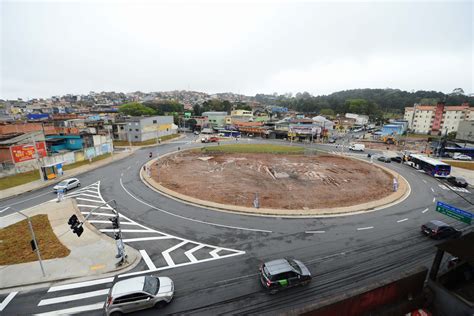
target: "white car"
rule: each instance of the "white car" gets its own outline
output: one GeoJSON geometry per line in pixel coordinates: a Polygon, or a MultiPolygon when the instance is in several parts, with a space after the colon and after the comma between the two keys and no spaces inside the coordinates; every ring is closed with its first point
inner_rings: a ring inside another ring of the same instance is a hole
{"type": "Polygon", "coordinates": [[[82,186],[81,185],[80,181],[76,178],[71,178],[62,181],[53,187],[53,189],[56,193],[59,190],[63,190],[63,192],[67,192],[66,191],[82,186]]]}
{"type": "Polygon", "coordinates": [[[473,159],[470,156],[458,153],[455,153],[452,158],[455,160],[463,160],[470,161],[473,159]]]}
{"type": "Polygon", "coordinates": [[[174,283],[169,277],[144,276],[140,276],[117,282],[111,288],[108,295],[105,306],[105,313],[107,316],[112,315],[119,315],[132,312],[155,307],[162,307],[171,302],[174,294],[174,283]]]}

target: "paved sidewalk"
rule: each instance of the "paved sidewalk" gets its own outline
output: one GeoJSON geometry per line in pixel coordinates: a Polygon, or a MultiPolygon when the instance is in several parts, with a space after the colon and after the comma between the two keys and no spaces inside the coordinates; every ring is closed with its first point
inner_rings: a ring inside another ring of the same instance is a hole
{"type": "MultiPolygon", "coordinates": [[[[101,233],[88,223],[84,224],[84,231],[81,237],[73,234],[67,222],[71,215],[75,214],[83,221],[83,216],[77,209],[75,202],[69,198],[59,203],[47,202],[22,212],[26,215],[31,216],[39,214],[47,214],[52,227],[62,244],[72,251],[67,257],[55,259],[43,260],[43,264],[46,276],[43,277],[40,266],[39,261],[4,266],[0,266],[1,293],[6,293],[15,290],[21,290],[27,287],[41,287],[48,283],[79,278],[86,279],[102,277],[106,274],[112,275],[127,271],[135,267],[139,262],[141,257],[138,251],[128,246],[124,246],[128,256],[127,263],[120,267],[115,267],[118,261],[115,257],[117,250],[115,240],[101,233]]],[[[21,214],[16,213],[1,218],[0,229],[25,219],[21,214]]],[[[29,235],[29,230],[24,233],[29,235]]]]}
{"type": "Polygon", "coordinates": [[[120,152],[114,152],[114,156],[104,159],[82,166],[69,170],[65,171],[63,176],[57,178],[53,180],[46,181],[38,180],[34,181],[7,189],[0,191],[0,200],[6,198],[11,197],[31,191],[45,187],[50,186],[68,178],[73,177],[82,173],[99,168],[110,163],[127,157],[131,155],[136,149],[132,149],[132,152],[128,151],[120,152]]]}
{"type": "Polygon", "coordinates": [[[458,177],[462,177],[465,178],[469,185],[474,186],[474,171],[462,168],[456,167],[451,166],[451,175],[458,177]]]}

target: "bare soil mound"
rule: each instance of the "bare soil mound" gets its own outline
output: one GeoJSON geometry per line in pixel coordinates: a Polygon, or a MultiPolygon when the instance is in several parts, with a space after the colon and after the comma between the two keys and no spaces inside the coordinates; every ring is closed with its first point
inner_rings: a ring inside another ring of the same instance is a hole
{"type": "Polygon", "coordinates": [[[360,161],[339,156],[329,155],[314,156],[241,153],[220,153],[206,154],[188,151],[163,158],[153,165],[151,172],[153,179],[170,190],[199,199],[220,203],[248,207],[252,207],[257,192],[261,208],[288,209],[309,209],[339,207],[355,205],[380,199],[392,193],[392,179],[390,174],[381,169],[360,161]]]}

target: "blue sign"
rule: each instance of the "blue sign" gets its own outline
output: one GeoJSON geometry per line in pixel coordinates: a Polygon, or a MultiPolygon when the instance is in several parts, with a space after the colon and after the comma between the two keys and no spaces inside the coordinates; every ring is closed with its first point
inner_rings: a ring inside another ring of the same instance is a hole
{"type": "Polygon", "coordinates": [[[436,211],[443,214],[458,220],[467,224],[471,224],[472,220],[474,216],[472,213],[468,212],[438,201],[436,207],[436,211]]]}

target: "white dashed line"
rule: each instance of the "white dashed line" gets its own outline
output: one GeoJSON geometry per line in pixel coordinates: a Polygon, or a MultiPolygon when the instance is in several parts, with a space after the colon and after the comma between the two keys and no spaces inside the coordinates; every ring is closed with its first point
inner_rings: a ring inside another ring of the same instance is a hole
{"type": "Polygon", "coordinates": [[[2,213],[10,208],[11,207],[7,207],[3,209],[0,211],[0,213],[2,213]]]}
{"type": "Polygon", "coordinates": [[[367,227],[357,228],[358,231],[365,230],[373,229],[375,227],[371,226],[369,227],[367,227]]]}
{"type": "Polygon", "coordinates": [[[423,179],[422,180],[426,185],[427,183],[427,181],[423,179]]]}
{"type": "Polygon", "coordinates": [[[405,219],[398,220],[397,223],[400,223],[408,220],[408,218],[403,218],[405,219]]]}
{"type": "Polygon", "coordinates": [[[326,231],[305,231],[305,233],[310,234],[326,233],[324,232],[326,231]]]}
{"type": "Polygon", "coordinates": [[[427,213],[425,212],[429,211],[429,208],[426,208],[426,209],[421,212],[423,213],[427,213]]]}
{"type": "Polygon", "coordinates": [[[436,198],[433,198],[433,204],[436,200],[436,198]]]}
{"type": "Polygon", "coordinates": [[[430,188],[433,193],[435,192],[433,188],[432,187],[430,188]]]}

